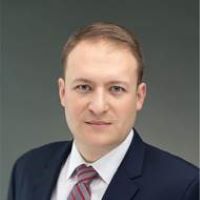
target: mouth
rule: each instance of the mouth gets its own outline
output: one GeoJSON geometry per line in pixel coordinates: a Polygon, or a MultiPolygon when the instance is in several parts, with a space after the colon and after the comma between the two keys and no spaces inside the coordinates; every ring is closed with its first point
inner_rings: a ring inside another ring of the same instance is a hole
{"type": "Polygon", "coordinates": [[[86,121],[85,123],[89,125],[89,126],[102,127],[106,127],[111,125],[112,123],[111,122],[101,121],[86,121]]]}

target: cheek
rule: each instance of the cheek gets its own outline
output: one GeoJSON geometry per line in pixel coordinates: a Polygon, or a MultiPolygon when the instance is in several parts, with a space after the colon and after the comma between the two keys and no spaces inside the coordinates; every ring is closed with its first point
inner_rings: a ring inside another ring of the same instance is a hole
{"type": "Polygon", "coordinates": [[[85,102],[83,100],[76,96],[71,94],[70,94],[66,97],[65,102],[66,114],[70,116],[71,117],[76,118],[80,118],[81,114],[83,111],[85,106],[85,102]]]}
{"type": "Polygon", "coordinates": [[[136,113],[136,103],[133,98],[129,99],[128,99],[122,103],[122,101],[117,108],[117,112],[119,119],[122,119],[120,120],[124,122],[122,123],[127,123],[127,122],[129,123],[133,121],[134,121],[134,120],[136,113]]]}
{"type": "Polygon", "coordinates": [[[119,112],[121,112],[121,113],[125,112],[125,116],[126,115],[130,114],[136,110],[136,103],[135,98],[131,97],[127,97],[127,98],[120,102],[119,103],[117,107],[118,107],[119,112]]]}

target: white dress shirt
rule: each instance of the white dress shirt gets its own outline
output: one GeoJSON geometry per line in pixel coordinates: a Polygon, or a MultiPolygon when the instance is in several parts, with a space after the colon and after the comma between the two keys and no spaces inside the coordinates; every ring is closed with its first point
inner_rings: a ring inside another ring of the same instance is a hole
{"type": "Polygon", "coordinates": [[[65,163],[61,169],[57,182],[57,183],[52,195],[51,200],[66,200],[69,194],[73,187],[77,182],[77,180],[76,176],[72,176],[72,175],[74,171],[78,166],[82,164],[86,164],[87,166],[91,166],[96,170],[100,177],[100,178],[93,180],[90,185],[91,193],[91,200],[101,200],[107,188],[119,166],[125,155],[129,147],[132,140],[134,133],[132,129],[126,138],[122,143],[107,154],[102,157],[98,160],[92,163],[88,163],[83,159],[78,150],[75,144],[76,143],[73,143],[71,152],[68,157],[65,163]]]}

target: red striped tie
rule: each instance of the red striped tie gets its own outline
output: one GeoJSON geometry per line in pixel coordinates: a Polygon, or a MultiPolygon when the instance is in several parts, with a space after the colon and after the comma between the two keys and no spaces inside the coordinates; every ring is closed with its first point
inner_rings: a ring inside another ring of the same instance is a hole
{"type": "Polygon", "coordinates": [[[90,188],[89,186],[93,179],[94,180],[98,175],[97,173],[92,166],[88,167],[86,165],[82,164],[77,168],[75,172],[77,176],[78,180],[78,181],[74,186],[71,191],[67,199],[68,200],[90,200],[91,198],[91,193],[90,188]]]}

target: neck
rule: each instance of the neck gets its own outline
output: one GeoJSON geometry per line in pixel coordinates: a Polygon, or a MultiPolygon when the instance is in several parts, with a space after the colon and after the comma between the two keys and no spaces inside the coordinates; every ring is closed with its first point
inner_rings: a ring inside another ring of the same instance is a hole
{"type": "Polygon", "coordinates": [[[78,144],[75,142],[77,148],[83,159],[88,163],[92,163],[98,160],[108,153],[113,149],[116,147],[114,146],[112,146],[108,148],[109,147],[104,148],[106,147],[100,147],[98,148],[97,146],[89,147],[86,145],[82,145],[78,144]]]}

